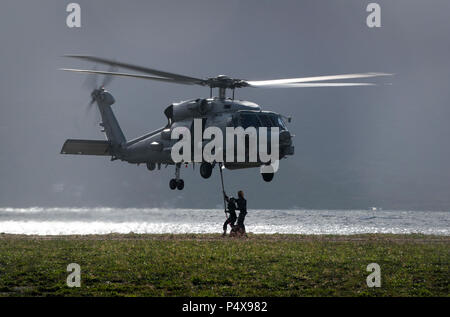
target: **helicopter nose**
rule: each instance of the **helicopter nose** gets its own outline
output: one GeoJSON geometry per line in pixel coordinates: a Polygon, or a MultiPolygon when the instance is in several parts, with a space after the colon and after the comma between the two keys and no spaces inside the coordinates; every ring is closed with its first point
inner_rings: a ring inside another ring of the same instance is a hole
{"type": "Polygon", "coordinates": [[[279,137],[279,141],[281,146],[288,146],[292,144],[292,137],[289,131],[285,130],[284,130],[280,132],[279,137]]]}
{"type": "Polygon", "coordinates": [[[279,135],[279,139],[280,151],[281,157],[283,157],[287,155],[293,155],[294,153],[294,148],[292,140],[293,137],[289,131],[285,130],[282,130],[279,135]]]}

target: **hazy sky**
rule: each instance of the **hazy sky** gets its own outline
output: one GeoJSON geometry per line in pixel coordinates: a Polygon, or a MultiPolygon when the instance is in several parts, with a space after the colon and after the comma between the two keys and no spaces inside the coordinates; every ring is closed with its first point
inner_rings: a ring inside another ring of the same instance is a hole
{"type": "MultiPolygon", "coordinates": [[[[295,156],[282,161],[280,170],[271,183],[264,183],[257,169],[225,172],[226,189],[233,192],[243,188],[249,200],[249,208],[365,208],[378,205],[386,209],[450,209],[450,92],[450,2],[414,0],[378,1],[381,6],[381,28],[367,28],[366,21],[368,1],[355,0],[265,1],[260,0],[236,1],[80,1],[82,27],[70,29],[66,25],[66,5],[72,1],[43,1],[3,0],[0,12],[0,91],[1,101],[0,124],[0,206],[37,206],[212,207],[222,204],[218,169],[208,181],[201,178],[197,169],[181,169],[186,186],[183,191],[171,191],[167,186],[174,173],[174,167],[148,173],[147,168],[101,157],[64,156],[58,153],[66,138],[102,139],[103,135],[95,124],[99,114],[85,112],[90,92],[82,88],[85,76],[58,71],[59,67],[93,67],[93,64],[62,58],[62,54],[90,54],[199,77],[223,74],[244,79],[267,79],[373,71],[396,73],[391,86],[301,89],[242,89],[237,92],[238,98],[254,101],[267,110],[273,110],[294,117],[289,128],[295,136],[295,156]]],[[[107,87],[116,98],[114,110],[127,138],[133,138],[166,124],[163,109],[172,102],[208,96],[208,88],[171,85],[143,80],[118,78],[107,87]]]]}

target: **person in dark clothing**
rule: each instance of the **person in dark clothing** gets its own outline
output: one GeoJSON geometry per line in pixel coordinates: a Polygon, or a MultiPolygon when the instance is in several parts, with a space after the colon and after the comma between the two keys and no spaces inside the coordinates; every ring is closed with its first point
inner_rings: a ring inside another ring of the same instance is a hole
{"type": "Polygon", "coordinates": [[[240,211],[238,216],[237,225],[240,229],[241,233],[246,233],[245,228],[244,221],[247,214],[247,203],[245,197],[244,199],[244,194],[242,190],[238,191],[238,198],[236,201],[237,205],[237,209],[240,211]]]}
{"type": "MultiPolygon", "coordinates": [[[[238,192],[238,199],[235,200],[237,204],[237,209],[240,211],[237,220],[237,227],[239,228],[239,232],[242,234],[246,233],[245,228],[244,221],[247,214],[247,208],[246,199],[244,198],[244,194],[242,190],[241,190],[239,191],[238,192]]],[[[227,202],[233,198],[227,198],[229,197],[225,194],[224,194],[227,202]]]]}
{"type": "Polygon", "coordinates": [[[234,228],[237,217],[236,214],[236,207],[235,200],[232,196],[231,198],[227,199],[228,204],[227,207],[227,211],[225,212],[229,213],[229,215],[226,221],[224,222],[223,227],[223,235],[225,236],[227,232],[227,227],[229,224],[232,229],[234,228]]]}

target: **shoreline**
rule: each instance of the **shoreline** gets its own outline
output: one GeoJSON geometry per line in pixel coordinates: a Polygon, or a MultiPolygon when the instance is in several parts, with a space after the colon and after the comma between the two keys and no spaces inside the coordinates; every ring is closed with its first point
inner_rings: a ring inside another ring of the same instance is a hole
{"type": "Polygon", "coordinates": [[[450,243],[450,236],[444,235],[431,235],[414,233],[404,234],[371,233],[363,234],[338,235],[320,234],[315,235],[305,234],[257,234],[249,233],[247,238],[224,237],[220,234],[203,234],[199,233],[185,234],[173,234],[169,233],[159,234],[151,234],[129,233],[125,234],[119,233],[78,235],[36,235],[18,234],[0,233],[0,240],[66,240],[70,241],[85,240],[140,240],[169,241],[224,241],[228,240],[237,241],[259,241],[263,240],[272,241],[293,241],[306,242],[310,241],[337,242],[381,242],[413,242],[420,243],[433,242],[450,243]]]}

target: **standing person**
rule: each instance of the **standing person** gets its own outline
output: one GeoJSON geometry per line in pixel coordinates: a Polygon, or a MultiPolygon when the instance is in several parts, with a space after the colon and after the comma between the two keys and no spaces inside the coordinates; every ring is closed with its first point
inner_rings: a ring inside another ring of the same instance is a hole
{"type": "Polygon", "coordinates": [[[240,211],[239,214],[237,222],[237,227],[238,225],[241,234],[245,234],[246,233],[245,228],[244,221],[247,214],[247,202],[245,198],[244,197],[244,193],[241,189],[238,192],[238,199],[236,200],[237,204],[237,209],[240,211]]]}
{"type": "Polygon", "coordinates": [[[224,222],[223,227],[223,236],[225,236],[227,232],[227,228],[228,224],[229,224],[232,230],[235,225],[236,219],[237,219],[236,212],[236,207],[235,200],[233,197],[229,198],[225,195],[227,202],[228,203],[226,212],[230,214],[229,215],[226,221],[224,222]]]}

